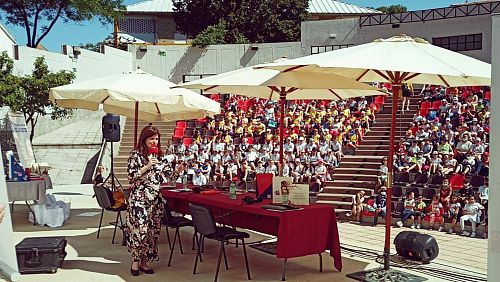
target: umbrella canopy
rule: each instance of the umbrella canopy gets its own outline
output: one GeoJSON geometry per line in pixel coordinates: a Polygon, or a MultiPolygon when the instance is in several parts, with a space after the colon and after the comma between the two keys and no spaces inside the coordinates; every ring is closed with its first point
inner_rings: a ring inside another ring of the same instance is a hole
{"type": "Polygon", "coordinates": [[[381,94],[378,89],[364,83],[357,82],[347,78],[332,73],[315,74],[307,72],[285,72],[281,73],[277,70],[265,69],[266,64],[262,64],[204,78],[181,84],[177,87],[192,89],[200,89],[211,92],[220,93],[230,93],[247,96],[275,100],[280,100],[281,88],[286,87],[286,100],[317,99],[336,100],[364,96],[377,95],[381,94]]]}
{"type": "Polygon", "coordinates": [[[373,42],[356,46],[275,63],[269,64],[265,67],[282,71],[298,71],[320,73],[332,73],[366,82],[390,82],[443,85],[448,86],[468,86],[491,85],[491,65],[473,58],[433,45],[422,39],[405,36],[397,36],[387,39],[378,39],[373,42]]]}
{"type": "Polygon", "coordinates": [[[267,99],[280,100],[280,138],[279,142],[280,152],[280,175],[282,175],[284,161],[283,158],[284,114],[285,100],[307,100],[314,99],[337,100],[363,96],[378,95],[382,94],[378,89],[367,84],[356,81],[352,79],[329,73],[324,73],[318,74],[307,72],[296,71],[292,72],[281,72],[277,70],[263,68],[267,65],[264,64],[228,72],[182,84],[179,87],[222,93],[230,93],[247,96],[267,99]]]}
{"type": "MultiPolygon", "coordinates": [[[[389,82],[393,84],[393,95],[391,119],[391,129],[388,158],[388,183],[387,202],[391,203],[395,130],[397,103],[401,83],[407,83],[430,84],[450,86],[478,86],[491,84],[491,65],[464,55],[435,46],[422,39],[416,39],[406,36],[396,36],[388,39],[378,39],[373,42],[353,47],[312,55],[296,59],[271,64],[266,67],[284,72],[293,72],[298,71],[316,74],[332,73],[352,78],[358,81],[373,82],[389,82]]],[[[384,269],[389,270],[390,233],[391,217],[391,205],[387,204],[384,255],[384,269]]]]}
{"type": "Polygon", "coordinates": [[[105,112],[135,118],[135,133],[137,133],[137,119],[148,121],[172,121],[205,117],[208,114],[218,114],[220,110],[220,104],[195,92],[185,89],[172,89],[176,84],[139,70],[136,71],[89,80],[52,88],[49,95],[51,101],[61,107],[98,110],[102,103],[105,112]]]}

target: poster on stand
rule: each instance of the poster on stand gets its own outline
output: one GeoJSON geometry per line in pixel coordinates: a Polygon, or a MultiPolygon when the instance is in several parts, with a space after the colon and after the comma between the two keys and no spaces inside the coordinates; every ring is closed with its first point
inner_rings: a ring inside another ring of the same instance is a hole
{"type": "Polygon", "coordinates": [[[32,147],[30,142],[28,128],[23,114],[15,112],[10,112],[8,114],[12,129],[12,132],[17,149],[17,153],[19,157],[19,162],[26,168],[30,166],[35,163],[35,159],[32,147]]]}

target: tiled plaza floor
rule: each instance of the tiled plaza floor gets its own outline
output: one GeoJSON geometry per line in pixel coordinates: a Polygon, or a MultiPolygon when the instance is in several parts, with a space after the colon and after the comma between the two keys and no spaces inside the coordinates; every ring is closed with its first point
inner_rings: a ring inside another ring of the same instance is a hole
{"type": "MultiPolygon", "coordinates": [[[[192,229],[184,228],[181,233],[185,254],[174,253],[173,265],[169,268],[165,265],[168,258],[168,246],[164,230],[162,231],[159,248],[160,252],[160,261],[152,264],[157,274],[153,275],[142,274],[138,277],[129,276],[130,254],[119,243],[111,245],[112,227],[108,225],[102,230],[100,239],[96,239],[96,235],[100,210],[93,195],[91,185],[62,185],[48,191],[59,199],[71,202],[71,216],[62,227],[54,228],[35,226],[28,222],[26,205],[20,203],[16,204],[12,215],[14,230],[14,239],[16,243],[27,237],[58,236],[66,236],[68,243],[66,250],[68,254],[62,268],[55,274],[22,275],[22,281],[70,281],[74,282],[85,281],[212,281],[216,264],[218,247],[217,243],[207,242],[204,262],[200,264],[198,274],[192,275],[195,252],[191,250],[192,229]]],[[[318,273],[318,257],[314,255],[290,259],[287,264],[287,281],[353,281],[345,274],[381,266],[374,259],[343,250],[343,272],[338,272],[333,269],[333,260],[324,254],[324,273],[318,273]]],[[[487,240],[466,238],[432,231],[440,246],[440,256],[428,266],[445,270],[450,268],[442,265],[453,264],[455,270],[466,269],[480,274],[485,273],[487,240]]],[[[383,244],[383,227],[362,226],[347,222],[339,222],[341,246],[371,249],[381,253],[383,244]]],[[[253,281],[280,281],[281,273],[281,261],[273,256],[248,248],[249,260],[253,281]]],[[[243,259],[240,248],[229,247],[228,250],[229,270],[221,269],[219,281],[246,281],[243,259]]],[[[440,279],[416,272],[432,281],[475,281],[471,279],[440,279]]],[[[113,213],[105,213],[104,224],[115,219],[113,213]]],[[[258,234],[252,232],[250,242],[264,238],[263,234],[258,234]]],[[[393,228],[393,239],[398,231],[407,229],[393,228]]],[[[121,234],[117,236],[117,241],[121,241],[121,234]]]]}

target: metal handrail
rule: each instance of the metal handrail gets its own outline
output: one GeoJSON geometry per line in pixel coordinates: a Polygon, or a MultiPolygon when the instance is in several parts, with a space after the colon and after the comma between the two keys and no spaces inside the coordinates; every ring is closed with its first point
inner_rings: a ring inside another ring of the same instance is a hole
{"type": "Polygon", "coordinates": [[[452,18],[458,18],[470,16],[486,15],[500,12],[500,1],[494,1],[490,2],[483,2],[459,5],[441,8],[413,11],[402,13],[391,14],[373,15],[363,16],[359,18],[359,23],[360,27],[394,24],[431,21],[452,18]]]}

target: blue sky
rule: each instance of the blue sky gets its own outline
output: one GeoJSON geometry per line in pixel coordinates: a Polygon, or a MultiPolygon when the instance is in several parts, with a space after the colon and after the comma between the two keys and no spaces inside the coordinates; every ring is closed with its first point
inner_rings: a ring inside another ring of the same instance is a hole
{"type": "MultiPolygon", "coordinates": [[[[46,48],[52,51],[60,52],[62,44],[74,45],[78,45],[82,43],[95,43],[101,41],[113,32],[113,28],[112,24],[104,26],[97,22],[87,22],[83,24],[65,24],[60,20],[54,27],[47,37],[41,42],[46,48]]],[[[466,0],[389,0],[343,0],[343,2],[366,7],[374,7],[385,6],[395,4],[401,4],[405,6],[410,10],[428,9],[432,8],[445,7],[451,4],[463,3],[466,0]]],[[[23,28],[7,25],[8,30],[16,39],[18,44],[23,45],[26,43],[26,36],[23,28]]],[[[144,1],[142,0],[124,0],[126,5],[144,1]]],[[[2,18],[2,23],[5,24],[5,22],[2,18]]]]}

